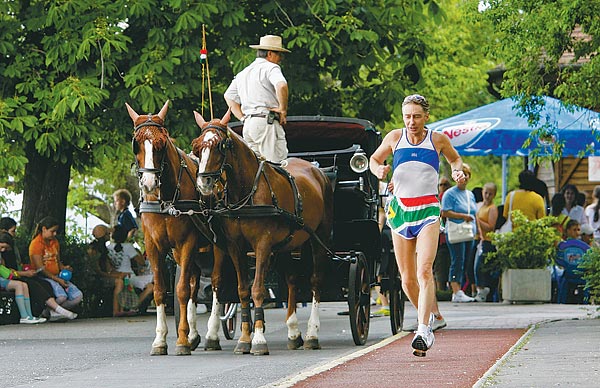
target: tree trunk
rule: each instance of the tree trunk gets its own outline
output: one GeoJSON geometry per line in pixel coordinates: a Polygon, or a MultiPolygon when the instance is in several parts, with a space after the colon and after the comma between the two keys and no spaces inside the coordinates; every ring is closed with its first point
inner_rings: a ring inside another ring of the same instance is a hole
{"type": "MultiPolygon", "coordinates": [[[[33,233],[37,223],[46,216],[53,216],[59,221],[60,230],[64,232],[66,217],[67,196],[69,187],[72,161],[72,155],[68,155],[66,163],[58,162],[40,155],[35,149],[34,143],[28,143],[26,150],[28,161],[25,170],[22,211],[20,226],[27,236],[33,233]]],[[[63,151],[63,155],[67,154],[63,151]]]]}

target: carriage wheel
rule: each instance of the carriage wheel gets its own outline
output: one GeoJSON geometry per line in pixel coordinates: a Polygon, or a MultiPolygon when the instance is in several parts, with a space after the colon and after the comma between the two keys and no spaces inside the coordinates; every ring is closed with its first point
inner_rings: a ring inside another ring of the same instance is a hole
{"type": "Polygon", "coordinates": [[[234,339],[236,330],[237,322],[237,303],[221,303],[220,306],[220,318],[223,331],[226,338],[230,340],[234,339]]]}
{"type": "Polygon", "coordinates": [[[370,292],[371,288],[370,281],[370,274],[367,261],[363,253],[359,252],[355,262],[350,264],[349,273],[349,288],[348,299],[350,323],[353,338],[355,345],[363,345],[367,342],[369,328],[370,316],[370,292]]]}
{"type": "Polygon", "coordinates": [[[405,310],[405,302],[406,298],[403,292],[396,262],[394,261],[390,262],[388,271],[389,279],[389,293],[388,297],[390,308],[390,320],[392,335],[402,331],[403,327],[404,314],[405,310]]]}

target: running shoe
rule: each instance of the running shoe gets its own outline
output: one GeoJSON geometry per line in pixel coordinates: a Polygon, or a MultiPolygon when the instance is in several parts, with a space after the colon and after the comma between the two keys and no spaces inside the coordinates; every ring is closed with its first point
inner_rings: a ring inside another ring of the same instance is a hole
{"type": "Polygon", "coordinates": [[[389,316],[390,315],[390,311],[389,306],[384,306],[379,310],[373,313],[372,314],[373,317],[389,316]]]}
{"type": "Polygon", "coordinates": [[[458,291],[452,295],[452,302],[457,303],[475,302],[475,299],[471,297],[466,295],[462,290],[458,291]]]}
{"type": "Polygon", "coordinates": [[[476,302],[486,302],[488,294],[490,293],[490,288],[488,287],[483,287],[485,288],[478,289],[478,291],[475,297],[474,298],[476,302]]]}
{"type": "Polygon", "coordinates": [[[27,317],[25,318],[20,318],[20,323],[25,324],[37,324],[46,322],[46,320],[45,318],[27,317]]]}
{"type": "Polygon", "coordinates": [[[414,337],[412,342],[413,354],[418,357],[425,357],[427,350],[431,349],[435,341],[435,338],[431,327],[429,327],[425,333],[417,332],[414,337]]]}
{"type": "Polygon", "coordinates": [[[441,314],[437,316],[433,313],[431,313],[429,324],[433,332],[434,332],[447,326],[446,322],[441,314]]]}

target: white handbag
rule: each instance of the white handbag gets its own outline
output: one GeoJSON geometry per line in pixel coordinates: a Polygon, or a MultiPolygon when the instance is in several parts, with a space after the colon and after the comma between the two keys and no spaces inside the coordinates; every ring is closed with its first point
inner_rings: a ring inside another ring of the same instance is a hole
{"type": "MultiPolygon", "coordinates": [[[[474,234],[473,223],[469,221],[463,221],[462,223],[458,223],[448,220],[446,224],[447,236],[447,241],[452,244],[474,240],[474,234]]],[[[471,195],[467,194],[468,200],[468,212],[470,215],[470,196],[471,195]]]]}

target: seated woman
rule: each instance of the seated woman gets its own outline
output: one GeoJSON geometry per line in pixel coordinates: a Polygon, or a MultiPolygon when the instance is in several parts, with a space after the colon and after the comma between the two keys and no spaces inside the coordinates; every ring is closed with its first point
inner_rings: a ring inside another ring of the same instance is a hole
{"type": "MultiPolygon", "coordinates": [[[[127,230],[120,225],[115,225],[112,235],[112,242],[107,246],[109,260],[114,269],[109,273],[122,279],[129,278],[129,282],[135,288],[143,290],[139,297],[140,303],[136,309],[132,310],[132,313],[137,313],[140,307],[153,292],[153,276],[151,270],[149,270],[144,258],[132,243],[127,243],[127,230]],[[132,259],[136,262],[139,267],[143,268],[138,276],[136,275],[132,267],[132,259]]],[[[117,310],[112,312],[114,316],[130,315],[131,313],[124,312],[118,301],[118,295],[123,289],[123,284],[115,283],[115,290],[116,300],[112,301],[117,310]]]]}
{"type": "MultiPolygon", "coordinates": [[[[28,315],[31,316],[43,315],[42,310],[44,306],[50,309],[48,315],[51,320],[74,319],[78,315],[70,311],[59,306],[54,298],[49,284],[43,280],[36,276],[36,271],[32,270],[23,270],[18,262],[18,269],[7,267],[4,271],[9,271],[13,278],[18,280],[27,287],[30,300],[30,307],[32,311],[28,310],[28,315]]],[[[5,232],[0,232],[0,252],[3,261],[5,256],[10,256],[14,246],[14,241],[11,235],[5,232]]],[[[27,299],[27,295],[24,295],[25,299],[27,299]]]]}
{"type": "Polygon", "coordinates": [[[59,227],[58,221],[52,217],[49,216],[42,219],[36,227],[34,237],[29,246],[29,254],[32,266],[38,273],[41,278],[50,284],[53,294],[56,299],[57,303],[66,309],[70,309],[78,305],[83,300],[83,294],[77,286],[71,282],[63,280],[58,276],[61,270],[66,269],[73,270],[69,265],[63,265],[60,256],[60,246],[56,237],[59,227]]]}

